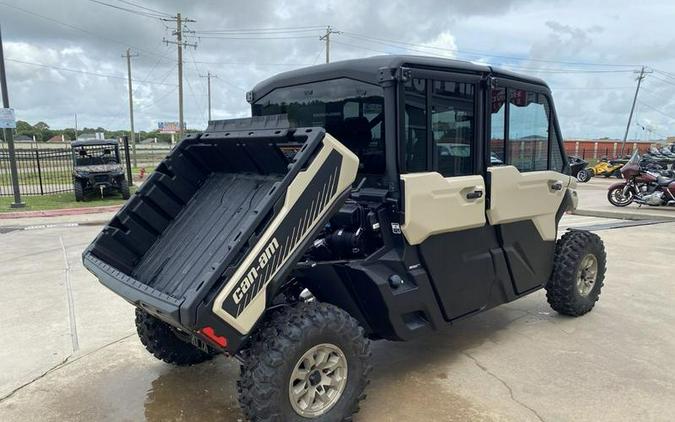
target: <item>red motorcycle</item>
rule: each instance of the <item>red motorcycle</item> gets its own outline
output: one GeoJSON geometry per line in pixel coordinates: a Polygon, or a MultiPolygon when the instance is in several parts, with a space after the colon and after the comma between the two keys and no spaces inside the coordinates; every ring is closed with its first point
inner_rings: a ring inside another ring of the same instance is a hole
{"type": "Polygon", "coordinates": [[[641,159],[637,151],[620,171],[625,181],[615,183],[610,186],[608,191],[607,198],[612,205],[619,207],[624,207],[634,202],[641,205],[658,206],[675,206],[675,178],[664,176],[656,172],[649,171],[642,168],[640,164],[641,159]]]}

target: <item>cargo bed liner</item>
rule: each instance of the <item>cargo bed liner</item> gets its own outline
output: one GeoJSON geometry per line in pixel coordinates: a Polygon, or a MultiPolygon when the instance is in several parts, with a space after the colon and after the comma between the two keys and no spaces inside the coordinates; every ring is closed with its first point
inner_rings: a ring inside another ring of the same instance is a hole
{"type": "Polygon", "coordinates": [[[206,180],[201,187],[148,251],[133,271],[132,276],[144,284],[175,298],[181,298],[194,281],[203,279],[206,274],[205,269],[218,265],[233,246],[236,239],[241,233],[240,228],[250,224],[256,215],[256,208],[281,177],[219,173],[213,173],[206,180]]]}

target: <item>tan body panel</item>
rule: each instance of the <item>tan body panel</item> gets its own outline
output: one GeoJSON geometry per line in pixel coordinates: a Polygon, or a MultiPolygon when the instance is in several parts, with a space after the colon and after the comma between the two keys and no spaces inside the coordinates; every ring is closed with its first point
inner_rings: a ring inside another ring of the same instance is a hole
{"type": "Polygon", "coordinates": [[[482,176],[462,176],[445,178],[437,172],[401,174],[405,195],[405,220],[401,229],[407,241],[413,246],[421,243],[430,236],[437,234],[468,229],[483,226],[485,222],[485,184],[482,176]],[[480,198],[472,199],[467,199],[466,195],[474,191],[484,192],[480,198]]]}
{"type": "MultiPolygon", "coordinates": [[[[346,190],[350,188],[356,177],[359,161],[356,155],[330,135],[326,134],[322,141],[323,145],[312,162],[306,170],[299,172],[287,188],[284,205],[254,246],[248,253],[215,299],[212,311],[235,329],[243,334],[247,334],[265,310],[266,303],[266,286],[276,274],[276,272],[269,275],[263,282],[263,286],[257,294],[238,317],[231,315],[222,308],[223,303],[237,286],[236,281],[241,279],[245,274],[263,248],[267,246],[276,230],[286,217],[290,210],[303,192],[313,179],[332,151],[337,150],[343,157],[336,193],[328,200],[325,207],[309,225],[305,235],[298,240],[298,245],[310,233],[312,228],[322,219],[331,206],[346,190]]],[[[292,249],[287,255],[292,255],[292,249]]]]}
{"type": "Polygon", "coordinates": [[[513,166],[495,166],[487,169],[490,174],[491,186],[490,208],[486,212],[488,220],[491,225],[503,224],[531,219],[534,223],[543,240],[556,240],[556,225],[555,216],[563,200],[566,191],[570,185],[570,176],[553,171],[538,171],[521,173],[513,166]],[[550,187],[557,182],[562,183],[562,189],[556,191],[550,187]]]}

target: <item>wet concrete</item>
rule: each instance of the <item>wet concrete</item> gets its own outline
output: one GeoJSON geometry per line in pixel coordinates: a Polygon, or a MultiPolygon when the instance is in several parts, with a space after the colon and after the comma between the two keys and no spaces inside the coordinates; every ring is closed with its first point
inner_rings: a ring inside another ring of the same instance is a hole
{"type": "MultiPolygon", "coordinates": [[[[666,266],[675,251],[671,239],[675,223],[602,230],[609,256],[606,286],[596,310],[581,318],[563,318],[549,309],[542,291],[458,323],[437,334],[406,343],[374,342],[372,383],[356,421],[539,421],[590,421],[675,420],[675,368],[671,365],[674,353],[675,293],[671,270],[666,266]]],[[[234,421],[243,420],[236,401],[237,361],[223,358],[191,368],[175,368],[153,359],[143,348],[133,332],[132,307],[95,282],[79,263],[79,252],[98,231],[96,227],[73,227],[0,233],[0,262],[3,266],[1,307],[0,358],[0,420],[5,421],[234,421]],[[66,274],[70,277],[71,306],[68,301],[66,274]],[[74,329],[77,335],[77,351],[72,339],[74,329]]],[[[567,217],[566,226],[592,224],[595,220],[584,217],[567,217]]]]}

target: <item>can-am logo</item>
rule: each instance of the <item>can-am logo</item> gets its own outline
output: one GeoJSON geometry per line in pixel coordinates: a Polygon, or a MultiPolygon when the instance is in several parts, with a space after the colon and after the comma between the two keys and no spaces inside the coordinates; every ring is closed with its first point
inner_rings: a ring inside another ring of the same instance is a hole
{"type": "Polygon", "coordinates": [[[257,263],[252,265],[235,290],[233,296],[234,302],[238,305],[244,296],[255,283],[261,272],[271,261],[272,256],[279,248],[279,244],[276,238],[273,238],[263,250],[258,257],[257,263]]]}

